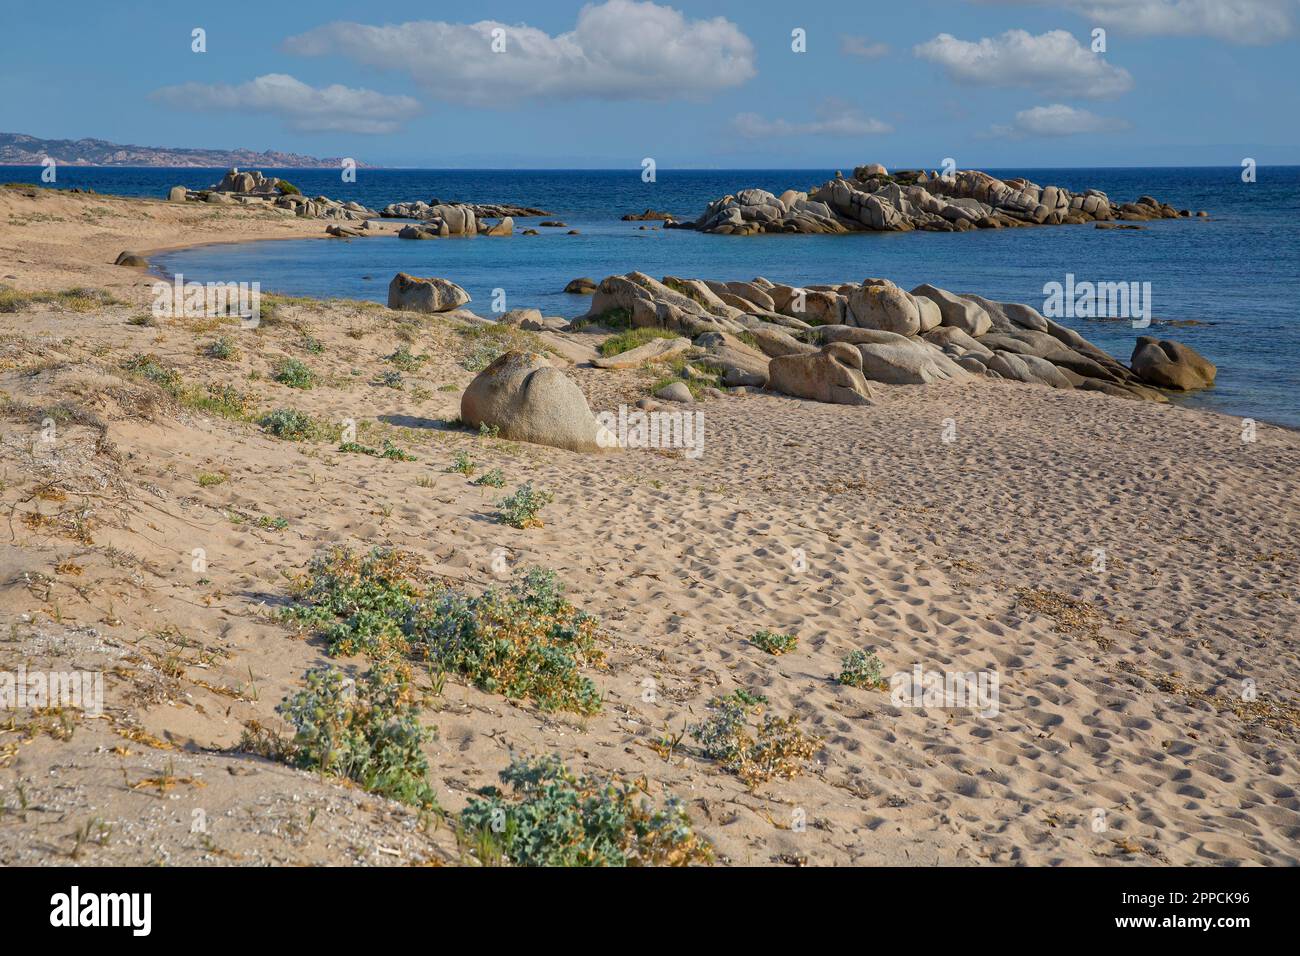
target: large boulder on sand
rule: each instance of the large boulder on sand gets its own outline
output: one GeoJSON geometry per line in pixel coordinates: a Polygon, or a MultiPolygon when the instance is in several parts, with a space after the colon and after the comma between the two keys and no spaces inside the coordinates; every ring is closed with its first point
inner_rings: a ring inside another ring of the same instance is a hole
{"type": "Polygon", "coordinates": [[[768,380],[769,359],[763,352],[750,346],[738,337],[722,332],[706,332],[697,337],[694,344],[707,352],[704,361],[721,369],[721,380],[724,385],[731,387],[748,385],[761,387],[766,385],[768,380]]]}
{"type": "Polygon", "coordinates": [[[912,290],[911,295],[931,301],[937,306],[942,317],[942,325],[959,329],[971,337],[979,337],[989,332],[992,327],[992,320],[986,311],[975,303],[942,289],[923,283],[912,290]]]}
{"type": "Polygon", "coordinates": [[[471,297],[461,287],[447,279],[415,277],[405,273],[398,273],[390,283],[388,297],[388,308],[397,310],[436,313],[449,311],[469,302],[471,297]]]}
{"type": "Polygon", "coordinates": [[[871,391],[861,371],[862,358],[857,348],[847,343],[831,343],[814,354],[790,354],[771,359],[768,370],[770,388],[791,396],[829,403],[852,405],[870,405],[871,391]]]}
{"type": "Polygon", "coordinates": [[[971,375],[936,348],[921,340],[915,340],[860,344],[856,346],[862,357],[862,373],[866,379],[892,384],[927,384],[949,380],[968,380],[971,375]]]}
{"type": "Polygon", "coordinates": [[[168,201],[183,203],[187,200],[187,191],[185,186],[174,186],[169,190],[168,201]]]}
{"type": "Polygon", "coordinates": [[[578,386],[539,353],[513,350],[504,354],[477,375],[465,391],[461,400],[461,420],[470,427],[495,426],[503,438],[587,452],[605,451],[617,447],[617,438],[597,422],[578,386]]]}
{"type": "Polygon", "coordinates": [[[921,331],[921,317],[919,308],[913,296],[887,280],[877,279],[867,279],[849,294],[848,304],[854,325],[863,328],[887,331],[905,335],[915,335],[921,331]]]}
{"type": "Polygon", "coordinates": [[[1190,347],[1171,340],[1161,340],[1148,336],[1138,338],[1130,363],[1132,369],[1144,382],[1164,388],[1183,390],[1199,389],[1213,384],[1217,371],[1215,366],[1190,347]]]}

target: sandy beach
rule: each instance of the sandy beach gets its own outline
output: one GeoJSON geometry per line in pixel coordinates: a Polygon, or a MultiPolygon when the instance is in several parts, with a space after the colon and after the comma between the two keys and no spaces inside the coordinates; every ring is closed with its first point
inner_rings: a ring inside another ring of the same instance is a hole
{"type": "MultiPolygon", "coordinates": [[[[103,672],[103,714],[42,713],[0,725],[0,864],[455,864],[467,861],[453,818],[518,755],[559,754],[572,769],[633,783],[653,800],[678,797],[719,865],[1272,865],[1300,863],[1300,661],[1294,640],[1300,623],[1300,434],[1262,422],[1248,442],[1240,419],[1089,392],[982,379],[911,387],[872,383],[873,404],[856,408],[743,390],[704,402],[705,453],[631,449],[599,455],[504,440],[456,426],[475,340],[458,321],[357,302],[278,299],[256,331],[196,318],[150,318],[152,273],[111,264],[121,251],[324,234],[325,223],[251,209],[0,188],[0,278],[16,305],[0,314],[0,499],[0,669],[103,672]],[[277,706],[323,663],[364,672],[364,658],[338,658],[276,616],[312,557],[334,546],[410,551],[432,576],[476,593],[500,580],[500,565],[554,569],[575,605],[598,618],[608,640],[604,662],[589,669],[604,705],[588,716],[551,712],[415,668],[431,783],[446,817],[438,820],[344,782],[236,750],[248,723],[285,730],[277,706]],[[797,776],[750,786],[702,754],[686,729],[708,717],[711,699],[740,689],[766,697],[765,712],[795,716],[821,746],[797,776]],[[997,672],[998,711],[899,705],[888,690],[838,683],[844,657],[871,650],[885,671],[997,672]],[[279,407],[358,426],[358,443],[401,447],[412,462],[343,452],[332,442],[290,442],[268,435],[250,416],[279,407]],[[250,415],[223,417],[122,370],[142,355],[177,373],[187,390],[236,389],[250,415]],[[540,527],[518,530],[494,520],[498,500],[526,481],[553,494],[540,527]],[[318,380],[310,391],[286,387],[271,375],[282,358],[303,361],[318,380]],[[776,657],[750,642],[763,629],[797,635],[797,649],[776,657]],[[460,454],[506,480],[498,490],[449,469],[460,454]],[[426,357],[393,388],[391,357],[400,346],[426,357]],[[223,360],[207,349],[223,333],[238,348],[223,360]],[[38,294],[91,288],[103,299],[38,294]],[[48,418],[58,431],[52,450],[39,439],[48,418]]],[[[584,361],[601,336],[522,332],[578,361],[552,357],[598,412],[642,399],[663,369],[601,370],[584,361]]]]}

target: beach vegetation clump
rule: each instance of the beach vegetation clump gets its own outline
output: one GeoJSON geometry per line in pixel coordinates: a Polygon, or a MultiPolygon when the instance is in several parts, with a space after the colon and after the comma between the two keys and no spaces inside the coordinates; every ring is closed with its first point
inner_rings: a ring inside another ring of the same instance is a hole
{"type": "Polygon", "coordinates": [[[316,383],[316,378],[311,369],[298,359],[290,358],[285,358],[277,362],[273,369],[273,380],[292,388],[307,390],[312,388],[316,383]]]}
{"type": "Polygon", "coordinates": [[[499,468],[495,468],[490,470],[471,482],[472,485],[499,488],[504,487],[505,481],[505,477],[503,471],[499,468]]]}
{"type": "Polygon", "coordinates": [[[528,699],[543,709],[590,714],[601,709],[601,695],[582,669],[603,661],[602,636],[597,619],[572,605],[554,573],[537,567],[527,570],[506,588],[491,588],[476,597],[448,586],[429,584],[412,554],[379,548],[362,557],[339,547],[315,558],[294,587],[295,603],[281,613],[286,620],[322,635],[332,655],[361,653],[378,660],[413,657],[442,672],[460,674],[478,688],[514,699],[528,699]]]}
{"type": "Polygon", "coordinates": [[[797,636],[787,633],[778,633],[767,629],[763,629],[755,633],[750,639],[753,644],[769,654],[776,656],[793,651],[797,647],[798,641],[797,636]]]}
{"type": "Polygon", "coordinates": [[[448,473],[457,473],[467,477],[471,476],[477,468],[468,453],[464,451],[460,451],[456,455],[452,463],[446,470],[448,473]]]}
{"type": "Polygon", "coordinates": [[[463,675],[481,689],[515,699],[527,699],[544,709],[594,714],[601,708],[601,697],[593,682],[581,672],[583,667],[604,660],[598,621],[569,602],[555,573],[535,566],[521,575],[506,589],[491,588],[476,597],[451,589],[433,593],[414,610],[406,627],[406,637],[415,652],[444,671],[463,675]]]}
{"type": "Polygon", "coordinates": [[[614,329],[630,329],[632,316],[631,310],[625,307],[614,307],[606,311],[596,318],[597,324],[614,329]]]}
{"type": "Polygon", "coordinates": [[[752,788],[775,778],[791,779],[802,773],[807,763],[821,748],[820,740],[803,732],[798,726],[798,716],[779,717],[764,713],[765,700],[756,704],[754,695],[733,694],[713,699],[710,705],[714,712],[706,721],[688,728],[691,735],[701,746],[705,755],[716,761],[752,788]],[[758,718],[757,726],[752,723],[751,718],[758,718]]]}
{"type": "Polygon", "coordinates": [[[549,351],[545,343],[534,333],[512,326],[495,324],[468,326],[457,330],[463,339],[459,364],[468,371],[480,372],[502,355],[513,350],[545,353],[549,351]]]}
{"type": "Polygon", "coordinates": [[[391,354],[385,357],[385,361],[392,363],[399,370],[405,372],[416,372],[424,362],[428,360],[428,355],[414,355],[406,344],[402,344],[391,354]]]}
{"type": "Polygon", "coordinates": [[[14,313],[38,305],[53,305],[75,312],[82,313],[106,306],[121,304],[115,297],[101,290],[81,287],[56,292],[48,291],[22,292],[5,285],[0,285],[0,313],[14,313]]]}
{"type": "Polygon", "coordinates": [[[497,787],[482,788],[460,815],[460,841],[482,865],[505,863],[518,866],[680,866],[711,863],[713,856],[710,845],[695,833],[688,813],[680,802],[670,797],[661,808],[653,806],[635,787],[590,775],[577,776],[556,755],[515,760],[499,776],[512,791],[509,798],[497,787]]]}
{"type": "Polygon", "coordinates": [[[292,740],[267,747],[265,732],[245,733],[244,748],[280,758],[301,768],[355,781],[366,790],[426,810],[439,809],[428,775],[428,762],[421,746],[436,733],[421,726],[407,664],[376,663],[354,686],[339,670],[328,666],[306,674],[307,688],[286,699],[278,709],[295,730],[292,740]]]}
{"type": "Polygon", "coordinates": [[[227,480],[228,476],[222,473],[202,472],[197,475],[197,482],[200,487],[210,487],[222,484],[227,480]]]}
{"type": "Polygon", "coordinates": [[[282,179],[277,179],[276,186],[281,195],[301,195],[301,190],[293,184],[286,180],[282,179]]]}
{"type": "Polygon", "coordinates": [[[338,450],[345,453],[356,453],[396,461],[415,461],[416,457],[406,452],[391,442],[391,440],[385,439],[381,448],[369,446],[353,441],[344,442],[340,444],[338,450]]]}
{"type": "Polygon", "coordinates": [[[309,440],[314,441],[325,440],[332,431],[331,427],[302,412],[291,409],[275,409],[261,418],[259,424],[270,434],[276,437],[292,441],[300,441],[309,440]]]}
{"type": "Polygon", "coordinates": [[[838,677],[839,683],[849,686],[870,689],[879,689],[885,686],[883,678],[883,664],[873,652],[864,651],[859,649],[852,652],[843,659],[841,671],[838,677]]]}
{"type": "Polygon", "coordinates": [[[644,327],[625,331],[606,340],[600,345],[599,350],[603,356],[608,357],[618,355],[657,339],[672,339],[678,337],[678,333],[667,329],[644,327]]]}
{"type": "Polygon", "coordinates": [[[497,517],[500,522],[521,530],[542,527],[543,523],[538,516],[542,508],[553,502],[553,494],[545,490],[535,490],[531,483],[524,483],[512,494],[498,502],[499,509],[497,517]]]}
{"type": "Polygon", "coordinates": [[[361,557],[344,548],[335,548],[313,558],[304,574],[294,584],[295,603],[283,612],[286,620],[321,632],[330,653],[345,655],[364,653],[374,658],[387,658],[391,653],[404,654],[409,648],[402,629],[408,616],[424,592],[420,580],[420,567],[412,555],[392,549],[376,549],[361,557]]]}
{"type": "Polygon", "coordinates": [[[241,353],[238,347],[229,336],[222,335],[207,346],[206,353],[208,357],[222,361],[233,361],[238,359],[241,353]]]}
{"type": "Polygon", "coordinates": [[[191,409],[234,420],[242,420],[248,416],[249,397],[232,386],[209,382],[203,389],[191,389],[182,394],[180,398],[183,405],[191,409]]]}
{"type": "Polygon", "coordinates": [[[138,354],[120,362],[119,368],[129,378],[152,383],[175,398],[179,398],[183,388],[183,379],[179,371],[167,365],[157,356],[151,353],[138,354]]]}

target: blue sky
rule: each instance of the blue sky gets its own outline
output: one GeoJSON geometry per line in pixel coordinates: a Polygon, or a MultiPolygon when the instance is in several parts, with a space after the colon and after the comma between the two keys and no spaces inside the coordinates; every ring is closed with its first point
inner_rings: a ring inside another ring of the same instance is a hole
{"type": "Polygon", "coordinates": [[[650,3],[488,0],[440,2],[135,2],[127,14],[104,2],[18,3],[6,0],[0,50],[0,130],[53,138],[93,137],[147,146],[268,148],[412,167],[635,167],[648,155],[663,167],[849,167],[866,162],[935,167],[947,156],[963,167],[1238,164],[1247,155],[1266,165],[1300,163],[1300,0],[785,0],[650,3]],[[206,31],[206,53],[191,51],[193,29],[206,31]],[[806,31],[806,53],[791,50],[794,29],[806,31]],[[1092,51],[1094,28],[1105,29],[1105,53],[1092,51]]]}

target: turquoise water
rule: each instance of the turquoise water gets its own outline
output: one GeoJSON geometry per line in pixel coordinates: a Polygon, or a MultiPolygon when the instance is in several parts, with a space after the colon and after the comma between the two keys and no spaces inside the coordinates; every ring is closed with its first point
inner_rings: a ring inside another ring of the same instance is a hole
{"type": "MultiPolygon", "coordinates": [[[[1134,330],[1128,321],[1073,319],[1065,323],[1126,361],[1141,333],[1175,338],[1192,346],[1219,365],[1217,387],[1181,400],[1193,406],[1300,428],[1300,167],[1260,167],[1255,184],[1242,183],[1238,167],[1211,168],[991,170],[1075,189],[1098,187],[1119,201],[1150,194],[1178,208],[1206,209],[1211,219],[1153,221],[1143,231],[1099,230],[1084,225],[937,235],[932,233],[727,237],[680,231],[643,231],[618,217],[650,207],[693,219],[709,200],[743,187],[806,188],[830,178],[835,170],[659,171],[656,183],[643,183],[639,171],[464,171],[360,170],[356,184],[343,184],[337,171],[299,170],[278,172],[308,193],[355,200],[373,208],[412,199],[519,203],[544,208],[582,235],[544,228],[537,237],[451,239],[417,242],[381,238],[347,241],[294,240],[200,247],[159,256],[156,264],[189,280],[260,281],[264,290],[296,295],[386,300],[387,283],[397,271],[451,278],[472,294],[471,308],[490,316],[493,289],[505,289],[507,308],[537,307],[547,314],[571,316],[584,313],[590,299],[561,292],[568,279],[640,270],[654,276],[673,275],[730,280],[762,275],[775,281],[804,284],[886,277],[907,288],[921,282],[1043,308],[1043,286],[1073,273],[1080,280],[1151,283],[1154,321],[1151,330],[1134,330]],[[1187,327],[1164,326],[1162,320],[1198,323],[1187,327]]],[[[87,169],[60,167],[58,185],[121,194],[163,196],[170,185],[207,186],[219,178],[221,170],[87,169]]],[[[33,179],[39,170],[0,167],[0,180],[33,179]]],[[[517,230],[537,223],[517,219],[517,230]]]]}

